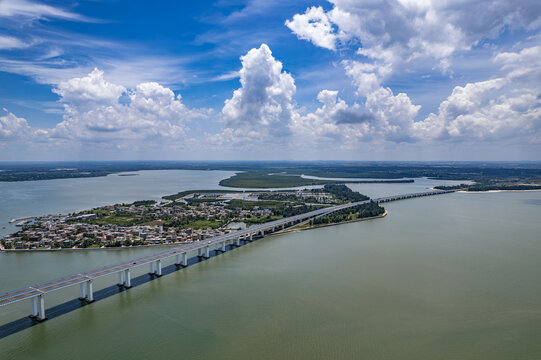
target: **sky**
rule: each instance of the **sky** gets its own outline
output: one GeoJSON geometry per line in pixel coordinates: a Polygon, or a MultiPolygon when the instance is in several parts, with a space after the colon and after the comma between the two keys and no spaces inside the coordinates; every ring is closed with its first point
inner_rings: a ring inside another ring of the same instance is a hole
{"type": "Polygon", "coordinates": [[[453,160],[541,160],[541,3],[537,0],[303,0],[123,1],[58,1],[0,0],[0,161],[39,160],[453,160]]]}

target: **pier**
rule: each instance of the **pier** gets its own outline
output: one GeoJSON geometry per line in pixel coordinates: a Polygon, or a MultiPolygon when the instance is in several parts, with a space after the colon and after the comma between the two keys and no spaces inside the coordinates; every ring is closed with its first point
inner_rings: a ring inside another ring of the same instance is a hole
{"type": "Polygon", "coordinates": [[[38,321],[46,321],[45,294],[71,286],[79,286],[79,299],[84,302],[91,303],[95,301],[93,283],[95,279],[105,276],[117,274],[118,279],[117,284],[120,289],[125,290],[132,287],[132,269],[141,266],[148,266],[150,276],[159,277],[163,275],[163,262],[174,257],[174,265],[179,268],[188,266],[188,253],[196,253],[200,260],[210,258],[212,250],[216,254],[220,254],[254,240],[262,238],[266,235],[297,225],[303,222],[341,210],[371,202],[382,203],[406,199],[450,193],[455,191],[430,191],[426,192],[397,195],[344,204],[318,209],[310,212],[257,225],[253,225],[248,228],[196,242],[177,246],[162,251],[87,271],[44,282],[38,284],[7,292],[0,295],[0,307],[24,300],[30,300],[31,310],[30,317],[38,321]]]}

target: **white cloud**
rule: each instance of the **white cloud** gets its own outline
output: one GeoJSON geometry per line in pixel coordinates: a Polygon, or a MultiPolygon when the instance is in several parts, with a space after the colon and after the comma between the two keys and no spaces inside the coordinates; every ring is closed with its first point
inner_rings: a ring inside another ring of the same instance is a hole
{"type": "Polygon", "coordinates": [[[370,137],[373,126],[372,122],[375,120],[372,114],[362,111],[357,104],[350,107],[342,99],[338,98],[338,91],[322,90],[317,97],[322,106],[314,112],[296,118],[292,126],[294,132],[299,145],[308,145],[314,147],[340,148],[342,147],[346,148],[365,140],[370,137]]]}
{"type": "Polygon", "coordinates": [[[10,36],[6,36],[0,35],[0,49],[16,49],[25,48],[29,46],[31,45],[17,38],[10,36]]]}
{"type": "Polygon", "coordinates": [[[337,40],[337,36],[330,21],[322,7],[312,7],[306,10],[305,14],[296,14],[291,21],[286,19],[285,25],[289,28],[301,39],[310,41],[316,45],[331,50],[335,50],[335,44],[337,40]]]}
{"type": "Polygon", "coordinates": [[[105,70],[109,79],[124,86],[133,87],[142,82],[156,81],[168,86],[182,84],[193,78],[185,69],[184,64],[188,61],[188,57],[180,57],[157,54],[155,50],[132,40],[117,41],[80,33],[64,29],[61,23],[66,20],[81,22],[99,22],[100,20],[88,18],[63,7],[48,5],[38,2],[23,0],[0,0],[0,50],[5,50],[0,57],[0,71],[8,72],[31,77],[39,83],[56,85],[64,81],[87,74],[95,67],[105,70]],[[26,48],[24,52],[18,51],[22,48],[26,48]]]}
{"type": "Polygon", "coordinates": [[[346,67],[359,87],[358,92],[366,98],[363,111],[358,104],[350,106],[337,97],[337,91],[322,90],[317,98],[323,105],[314,112],[300,117],[296,120],[294,129],[297,135],[310,134],[309,138],[313,143],[333,141],[336,147],[355,147],[362,143],[384,141],[393,143],[416,142],[424,144],[432,144],[448,142],[486,142],[503,141],[507,143],[541,143],[541,65],[538,60],[541,55],[541,47],[536,46],[516,52],[506,52],[494,56],[494,61],[502,65],[501,71],[505,73],[500,77],[455,87],[449,97],[441,102],[437,114],[432,113],[420,121],[416,121],[420,106],[414,104],[406,93],[394,94],[390,88],[380,86],[378,80],[371,79],[364,71],[366,64],[348,63],[346,67]]]}
{"type": "Polygon", "coordinates": [[[541,142],[541,86],[541,65],[538,60],[541,55],[541,47],[525,48],[518,52],[513,52],[500,53],[494,57],[494,61],[503,64],[501,69],[509,71],[502,77],[455,87],[451,95],[441,103],[437,114],[431,114],[424,120],[414,124],[414,130],[418,137],[426,139],[438,139],[496,141],[503,140],[517,142],[530,142],[537,143],[541,142]]]}
{"type": "MultiPolygon", "coordinates": [[[[184,83],[190,77],[182,67],[183,60],[167,57],[144,56],[140,57],[135,55],[127,59],[120,57],[116,59],[97,57],[80,62],[61,58],[50,58],[30,60],[15,60],[0,57],[0,70],[32,77],[39,83],[56,85],[88,73],[96,66],[105,70],[111,80],[124,86],[133,87],[142,82],[157,81],[165,85],[184,83]]],[[[106,46],[117,46],[110,44],[106,46]]]]}
{"type": "Polygon", "coordinates": [[[391,66],[387,63],[366,63],[350,60],[345,60],[343,63],[347,75],[352,78],[354,83],[357,87],[357,93],[362,96],[366,96],[379,88],[381,83],[391,74],[391,66]]]}
{"type": "Polygon", "coordinates": [[[231,99],[226,100],[222,111],[227,127],[244,129],[248,131],[255,130],[261,135],[268,134],[274,136],[280,136],[289,134],[289,125],[292,119],[296,114],[292,101],[296,89],[292,75],[282,71],[282,63],[276,60],[266,44],[262,44],[259,48],[252,49],[245,55],[241,57],[242,68],[239,72],[240,76],[241,88],[235,90],[231,99]]]}
{"type": "Polygon", "coordinates": [[[226,81],[234,79],[239,77],[240,76],[239,71],[232,71],[215,77],[210,80],[212,81],[226,81]]]}
{"type": "Polygon", "coordinates": [[[8,113],[5,115],[0,117],[0,140],[4,141],[25,139],[33,134],[33,131],[24,118],[19,118],[4,108],[3,111],[8,113]]]}
{"type": "Polygon", "coordinates": [[[141,83],[131,90],[105,80],[102,71],[96,69],[85,77],[75,78],[65,82],[61,82],[54,91],[61,96],[60,100],[64,105],[64,120],[48,132],[49,137],[86,142],[103,142],[114,141],[115,145],[122,144],[145,146],[144,140],[172,142],[182,143],[186,140],[187,122],[193,119],[207,116],[204,111],[189,109],[182,103],[180,95],[175,96],[172,90],[154,82],[141,83]]]}
{"type": "Polygon", "coordinates": [[[123,86],[117,85],[106,81],[103,77],[103,71],[95,69],[85,77],[77,78],[73,78],[67,81],[61,83],[52,91],[60,95],[63,103],[69,103],[71,107],[75,107],[84,111],[97,106],[117,105],[119,97],[127,90],[123,86]]]}
{"type": "Polygon", "coordinates": [[[50,19],[52,18],[68,20],[90,22],[94,20],[73,12],[61,8],[43,4],[37,2],[22,0],[3,0],[0,5],[0,17],[20,17],[32,19],[50,19]]]}
{"type": "Polygon", "coordinates": [[[529,0],[518,3],[482,0],[446,2],[433,0],[393,0],[375,1],[329,0],[334,7],[326,12],[320,7],[309,7],[304,14],[298,14],[285,24],[299,37],[327,49],[334,50],[337,43],[347,44],[352,39],[360,42],[361,47],[357,52],[358,58],[341,61],[347,74],[351,77],[357,89],[356,94],[365,100],[364,111],[373,117],[369,121],[338,123],[327,109],[335,108],[352,109],[336,96],[335,92],[321,91],[319,99],[325,104],[314,113],[302,117],[299,121],[305,129],[313,125],[316,129],[325,129],[318,132],[354,142],[385,140],[393,142],[474,141],[491,141],[496,140],[537,142],[540,138],[541,80],[541,47],[535,46],[515,52],[505,52],[495,56],[494,62],[501,65],[500,71],[504,74],[499,77],[455,87],[450,96],[440,104],[437,114],[432,114],[416,122],[420,106],[414,104],[406,93],[395,94],[383,83],[395,74],[416,69],[439,69],[443,74],[452,73],[452,57],[460,52],[467,52],[484,39],[495,39],[506,29],[519,29],[532,30],[541,27],[541,2],[529,0]]]}
{"type": "Polygon", "coordinates": [[[380,88],[368,96],[364,111],[358,103],[350,106],[343,100],[338,97],[338,91],[322,90],[318,95],[318,99],[323,105],[314,112],[299,117],[295,122],[293,127],[298,138],[309,139],[314,145],[321,141],[331,141],[333,147],[354,147],[364,142],[377,141],[383,140],[397,142],[411,141],[411,135],[409,129],[420,107],[415,106],[405,94],[394,95],[390,89],[380,88]]]}
{"type": "Polygon", "coordinates": [[[451,56],[459,51],[469,50],[483,39],[497,38],[506,27],[513,29],[520,28],[531,30],[541,26],[541,4],[535,0],[524,0],[519,3],[507,1],[477,0],[459,1],[419,0],[390,0],[376,1],[328,0],[333,4],[333,8],[327,12],[315,7],[308,8],[304,14],[294,15],[293,20],[286,23],[291,30],[300,38],[312,41],[315,45],[334,50],[334,40],[339,38],[343,41],[354,38],[360,40],[362,45],[361,54],[373,60],[380,60],[395,67],[400,63],[410,63],[416,60],[427,58],[434,60],[434,66],[445,72],[449,70],[451,56]]]}

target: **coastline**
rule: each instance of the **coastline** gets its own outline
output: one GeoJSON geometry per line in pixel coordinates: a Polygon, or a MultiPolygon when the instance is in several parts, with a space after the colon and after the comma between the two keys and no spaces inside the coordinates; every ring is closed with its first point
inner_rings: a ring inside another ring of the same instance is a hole
{"type": "MultiPolygon", "coordinates": [[[[507,190],[502,189],[498,190],[494,190],[478,191],[456,190],[453,192],[460,193],[481,194],[485,193],[489,193],[510,192],[532,192],[541,191],[541,189],[533,189],[521,190],[511,189],[507,190]]],[[[441,191],[441,189],[437,189],[433,187],[429,189],[435,191],[441,191]]]]}
{"type": "Polygon", "coordinates": [[[88,248],[62,248],[30,249],[0,249],[0,253],[17,252],[49,252],[82,251],[100,251],[107,250],[122,250],[136,248],[164,247],[181,245],[191,243],[193,242],[178,242],[180,243],[158,244],[137,245],[133,246],[110,247],[88,248]]]}
{"type": "Polygon", "coordinates": [[[362,221],[373,220],[383,218],[388,215],[388,211],[386,209],[383,214],[376,216],[358,219],[341,222],[335,223],[324,224],[316,225],[305,227],[300,227],[309,222],[307,221],[300,224],[293,228],[277,232],[274,234],[283,234],[288,233],[308,230],[326,227],[334,226],[338,225],[358,222],[362,221]]]}
{"type": "MultiPolygon", "coordinates": [[[[14,253],[37,252],[61,252],[94,251],[119,251],[127,249],[138,248],[165,247],[170,247],[194,242],[181,242],[183,243],[160,244],[154,244],[130,246],[116,247],[83,248],[72,248],[38,249],[0,249],[0,253],[14,253]]],[[[305,225],[308,221],[299,224],[295,227],[275,232],[273,235],[285,234],[295,232],[309,230],[319,228],[351,223],[362,221],[378,219],[387,216],[388,212],[386,209],[383,214],[376,216],[342,222],[317,225],[301,228],[300,226],[305,225]]]]}
{"type": "Polygon", "coordinates": [[[497,190],[477,191],[473,191],[459,190],[455,192],[462,193],[473,193],[478,194],[487,193],[491,193],[510,192],[532,192],[541,191],[541,189],[530,189],[526,190],[497,190]]]}

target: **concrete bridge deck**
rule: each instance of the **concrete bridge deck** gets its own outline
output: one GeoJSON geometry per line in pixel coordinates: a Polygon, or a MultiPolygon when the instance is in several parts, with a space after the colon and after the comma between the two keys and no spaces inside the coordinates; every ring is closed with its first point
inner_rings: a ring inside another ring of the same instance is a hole
{"type": "Polygon", "coordinates": [[[198,256],[208,259],[210,250],[225,252],[227,243],[231,246],[240,246],[240,240],[251,241],[254,236],[264,236],[266,232],[272,232],[286,228],[311,219],[344,209],[371,202],[382,203],[418,197],[444,194],[454,191],[431,191],[426,192],[389,196],[363,201],[339,205],[323,208],[302,214],[249,227],[249,228],[214,237],[201,241],[176,246],[169,249],[91,270],[44,282],[38,284],[7,292],[0,295],[0,306],[6,305],[28,299],[32,300],[32,317],[40,321],[45,320],[44,294],[70,286],[80,284],[80,299],[89,302],[94,302],[92,284],[92,280],[118,272],[118,285],[125,288],[131,288],[131,276],[130,269],[140,265],[150,264],[150,275],[162,276],[162,260],[175,256],[175,266],[187,266],[187,252],[198,251],[198,256]]]}

